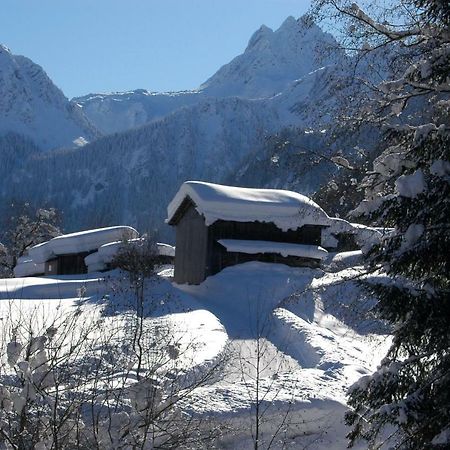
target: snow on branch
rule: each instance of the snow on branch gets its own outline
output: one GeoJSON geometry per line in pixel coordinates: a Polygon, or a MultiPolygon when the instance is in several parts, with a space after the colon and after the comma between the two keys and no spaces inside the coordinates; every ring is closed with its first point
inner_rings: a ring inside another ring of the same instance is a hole
{"type": "Polygon", "coordinates": [[[417,27],[412,28],[401,31],[392,30],[385,25],[378,22],[374,20],[359,7],[356,3],[352,3],[351,7],[347,9],[347,13],[353,17],[363,22],[372,28],[379,33],[382,34],[392,40],[400,40],[408,37],[421,35],[423,34],[423,30],[417,27]]]}

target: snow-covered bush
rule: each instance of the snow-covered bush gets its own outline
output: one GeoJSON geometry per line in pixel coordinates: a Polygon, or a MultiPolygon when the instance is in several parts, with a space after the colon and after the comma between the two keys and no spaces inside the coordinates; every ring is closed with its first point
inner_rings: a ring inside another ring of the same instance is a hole
{"type": "Polygon", "coordinates": [[[158,263],[159,255],[159,251],[155,240],[149,236],[145,235],[138,239],[124,239],[120,249],[114,258],[111,264],[113,267],[117,267],[127,272],[133,285],[140,284],[148,277],[149,277],[155,273],[155,268],[158,263]]]}

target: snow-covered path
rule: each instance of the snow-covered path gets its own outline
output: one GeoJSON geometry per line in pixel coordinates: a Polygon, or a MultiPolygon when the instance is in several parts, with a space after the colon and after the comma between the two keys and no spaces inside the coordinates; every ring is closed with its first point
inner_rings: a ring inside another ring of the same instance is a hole
{"type": "Polygon", "coordinates": [[[363,317],[374,303],[354,280],[360,274],[359,270],[349,269],[334,274],[315,269],[302,269],[259,263],[249,263],[228,268],[198,286],[175,286],[175,288],[195,299],[199,306],[208,310],[218,317],[228,333],[231,351],[220,381],[196,390],[188,407],[195,412],[215,415],[230,421],[236,436],[228,442],[230,449],[240,441],[243,448],[251,448],[248,432],[254,424],[256,397],[255,386],[258,379],[259,398],[265,410],[263,434],[267,440],[281,422],[294,447],[308,445],[312,448],[345,448],[347,431],[343,423],[343,416],[346,409],[346,389],[360,377],[372,371],[383,355],[389,342],[384,335],[386,331],[380,323],[363,317]],[[258,357],[262,370],[256,371],[255,367],[258,357]]]}

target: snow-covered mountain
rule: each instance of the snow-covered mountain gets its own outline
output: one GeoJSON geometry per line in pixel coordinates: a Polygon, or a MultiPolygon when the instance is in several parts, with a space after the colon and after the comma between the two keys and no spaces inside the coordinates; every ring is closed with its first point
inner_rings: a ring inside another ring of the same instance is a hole
{"type": "Polygon", "coordinates": [[[342,62],[346,58],[338,48],[335,39],[329,34],[324,32],[316,25],[303,18],[295,19],[289,16],[278,30],[274,31],[263,25],[251,38],[244,52],[222,67],[197,90],[165,93],[150,92],[142,89],[128,92],[107,94],[92,94],[72,99],[73,103],[81,106],[87,117],[104,133],[118,132],[137,127],[151,121],[165,116],[182,107],[191,106],[204,100],[208,97],[222,98],[235,96],[245,98],[254,99],[271,97],[286,89],[296,80],[300,80],[318,68],[342,62]]]}
{"type": "Polygon", "coordinates": [[[263,25],[251,38],[245,51],[223,67],[199,88],[208,95],[223,96],[239,96],[249,98],[270,97],[282,91],[293,81],[301,78],[320,67],[338,62],[343,57],[343,53],[337,49],[337,43],[331,35],[322,31],[318,26],[303,17],[296,19],[292,17],[288,17],[276,32],[263,25]]]}
{"type": "Polygon", "coordinates": [[[33,140],[43,150],[61,147],[71,147],[84,144],[98,137],[99,133],[84,115],[81,109],[76,104],[69,102],[62,92],[56,87],[41,67],[24,56],[13,55],[8,48],[0,44],[0,134],[13,133],[20,134],[33,140]]]}
{"type": "Polygon", "coordinates": [[[37,158],[28,158],[19,170],[4,174],[9,193],[14,192],[16,198],[29,200],[39,204],[45,201],[63,210],[66,227],[72,229],[115,223],[137,223],[141,229],[152,230],[156,228],[170,230],[164,226],[165,210],[167,203],[185,179],[222,180],[240,164],[241,159],[251,151],[259,147],[267,135],[273,133],[279,126],[276,112],[268,108],[262,108],[259,102],[235,98],[206,100],[190,108],[183,108],[164,118],[137,129],[104,137],[82,148],[68,151],[48,152],[37,158]]]}
{"type": "Polygon", "coordinates": [[[170,238],[172,232],[164,223],[167,205],[181,183],[190,179],[246,185],[291,188],[310,195],[328,178],[336,167],[316,155],[331,151],[326,144],[327,129],[317,129],[318,121],[326,125],[326,118],[322,117],[322,106],[328,101],[333,84],[327,89],[323,89],[331,74],[324,70],[318,70],[295,82],[290,91],[292,95],[280,95],[270,98],[255,100],[235,97],[225,98],[206,98],[192,106],[182,108],[165,117],[135,129],[104,137],[82,148],[69,151],[47,153],[38,158],[30,158],[22,168],[12,174],[5,174],[9,192],[14,191],[16,198],[31,200],[38,204],[46,202],[63,210],[66,230],[112,225],[116,223],[132,224],[143,230],[159,230],[164,238],[170,238]],[[278,152],[277,146],[280,140],[290,141],[284,152],[278,152]]]}
{"type": "MultiPolygon", "coordinates": [[[[103,130],[109,132],[123,130],[96,140],[80,149],[48,152],[37,157],[29,156],[13,171],[4,173],[5,187],[1,194],[4,200],[15,199],[54,206],[62,210],[66,231],[126,223],[148,231],[159,229],[166,239],[171,232],[164,222],[166,205],[181,183],[189,179],[268,187],[293,188],[305,194],[313,193],[335,168],[316,156],[333,150],[326,142],[331,119],[330,110],[337,105],[353,75],[348,68],[347,58],[339,53],[331,54],[325,67],[312,56],[326,53],[333,44],[333,39],[314,25],[309,26],[301,19],[288,18],[278,31],[259,30],[252,38],[245,52],[222,69],[196,92],[154,94],[141,90],[120,94],[90,95],[78,100],[87,115],[103,130]],[[276,149],[284,133],[291,144],[287,152],[281,153],[276,149]],[[238,65],[247,74],[253,74],[246,84],[239,87],[238,65]],[[221,95],[219,85],[223,86],[221,95]]],[[[357,143],[352,136],[350,148],[357,143]]]]}
{"type": "Polygon", "coordinates": [[[188,91],[161,93],[155,92],[150,92],[144,89],[138,89],[130,92],[122,92],[106,94],[90,94],[72,99],[72,103],[81,107],[84,113],[96,126],[103,133],[108,134],[127,130],[141,126],[153,120],[161,118],[184,106],[189,106],[196,103],[205,97],[198,91],[188,91]]]}

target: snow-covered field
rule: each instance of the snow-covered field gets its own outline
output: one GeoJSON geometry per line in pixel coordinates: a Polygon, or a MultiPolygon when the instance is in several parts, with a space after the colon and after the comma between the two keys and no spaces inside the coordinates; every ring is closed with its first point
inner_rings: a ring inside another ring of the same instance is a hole
{"type": "MultiPolygon", "coordinates": [[[[221,448],[251,448],[256,416],[259,418],[261,444],[266,447],[276,432],[275,445],[280,447],[282,439],[289,448],[341,449],[346,447],[343,417],[346,407],[345,395],[347,388],[361,376],[372,371],[383,355],[389,342],[386,328],[367,314],[374,303],[354,280],[361,276],[361,269],[345,267],[358,260],[358,254],[331,256],[324,269],[292,268],[286,266],[253,262],[228,268],[197,286],[173,284],[171,280],[173,270],[170,265],[160,270],[158,279],[147,282],[144,313],[147,326],[171,329],[172,340],[177,343],[177,357],[185,371],[215,371],[208,382],[197,388],[182,402],[185,411],[221,425],[226,430],[219,444],[221,448]]],[[[125,287],[122,274],[116,271],[80,277],[24,278],[0,280],[0,318],[1,336],[7,336],[11,322],[29,320],[30,327],[38,329],[69,312],[79,309],[88,312],[91,321],[104,317],[99,334],[121,327],[133,303],[133,298],[125,287]]]]}

